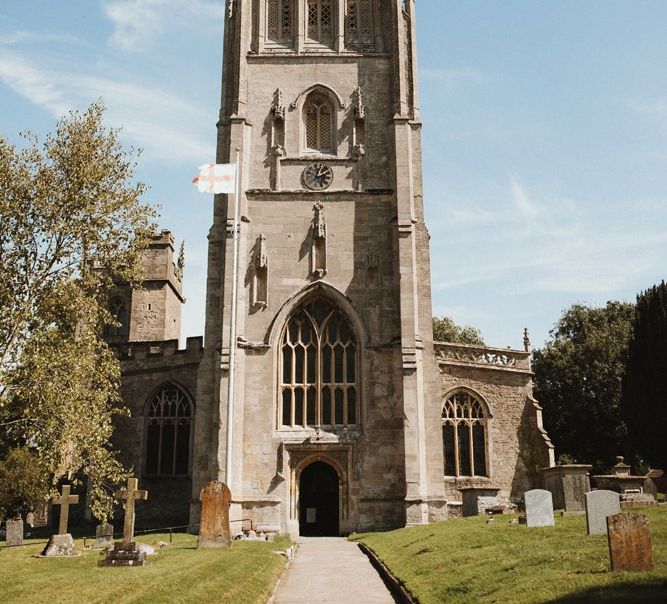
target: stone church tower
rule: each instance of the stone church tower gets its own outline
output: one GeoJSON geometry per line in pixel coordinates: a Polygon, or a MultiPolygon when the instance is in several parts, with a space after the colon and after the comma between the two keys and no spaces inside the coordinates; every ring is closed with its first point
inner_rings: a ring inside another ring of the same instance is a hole
{"type": "Polygon", "coordinates": [[[233,496],[232,518],[252,518],[256,525],[299,534],[331,534],[425,523],[445,518],[440,386],[432,339],[429,240],[423,214],[420,116],[417,82],[414,0],[227,0],[222,97],[218,131],[217,163],[233,162],[238,149],[241,169],[238,335],[231,477],[225,476],[226,458],[232,268],[233,197],[217,196],[209,242],[205,350],[198,373],[194,450],[192,519],[196,519],[198,490],[210,479],[228,480],[233,496]]]}

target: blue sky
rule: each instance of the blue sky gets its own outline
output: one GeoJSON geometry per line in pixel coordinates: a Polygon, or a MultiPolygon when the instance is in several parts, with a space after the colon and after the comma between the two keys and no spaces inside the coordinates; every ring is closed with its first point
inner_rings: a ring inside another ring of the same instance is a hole
{"type": "MultiPolygon", "coordinates": [[[[598,305],[610,299],[633,300],[636,292],[664,279],[667,267],[667,4],[664,0],[421,0],[417,3],[427,218],[431,234],[434,312],[480,328],[490,345],[521,347],[523,326],[530,327],[535,346],[542,343],[563,309],[576,302],[598,305]]],[[[55,118],[71,108],[84,109],[93,99],[104,98],[109,125],[123,126],[123,142],[143,149],[138,177],[152,187],[146,199],[161,205],[161,226],[172,228],[178,240],[186,240],[186,305],[183,324],[184,337],[203,333],[207,233],[213,216],[210,200],[193,189],[190,183],[196,166],[212,160],[219,101],[224,1],[206,0],[5,0],[0,5],[0,134],[15,142],[25,128],[42,134],[53,129],[55,118]]]]}

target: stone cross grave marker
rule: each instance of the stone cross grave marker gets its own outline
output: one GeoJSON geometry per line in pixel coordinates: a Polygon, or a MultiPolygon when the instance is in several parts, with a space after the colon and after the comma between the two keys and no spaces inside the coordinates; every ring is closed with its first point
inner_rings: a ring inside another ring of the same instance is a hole
{"type": "Polygon", "coordinates": [[[115,494],[116,498],[125,500],[125,509],[123,535],[122,542],[127,545],[133,541],[134,535],[135,511],[135,500],[148,500],[148,492],[145,490],[138,490],[138,478],[128,478],[127,487],[122,489],[115,494]]]}
{"type": "Polygon", "coordinates": [[[212,481],[201,490],[200,497],[202,504],[199,537],[197,547],[202,548],[229,547],[231,543],[229,512],[231,501],[231,493],[227,485],[218,481],[212,481]]]}
{"type": "Polygon", "coordinates": [[[526,513],[526,523],[528,527],[537,527],[554,526],[553,499],[550,491],[539,489],[529,491],[525,492],[524,498],[526,513]]]}
{"type": "Polygon", "coordinates": [[[626,513],[622,513],[607,517],[608,533],[608,539],[612,571],[633,571],[637,572],[653,570],[653,555],[649,522],[645,516],[626,513]]]}
{"type": "Polygon", "coordinates": [[[62,486],[62,492],[61,496],[53,500],[54,505],[60,505],[60,517],[58,535],[64,535],[68,533],[68,528],[69,508],[70,504],[77,504],[79,501],[79,495],[71,495],[71,485],[67,484],[62,486]]]}
{"type": "Polygon", "coordinates": [[[589,535],[607,533],[607,525],[606,521],[607,517],[620,513],[620,497],[618,493],[606,490],[597,490],[586,493],[585,497],[587,525],[587,531],[589,535]]]}
{"type": "Polygon", "coordinates": [[[23,520],[19,518],[15,519],[6,520],[6,546],[19,546],[23,545],[23,537],[24,531],[23,520]]]}
{"type": "Polygon", "coordinates": [[[106,567],[125,566],[144,566],[148,563],[145,552],[140,549],[134,541],[135,501],[148,499],[148,491],[138,489],[138,478],[128,478],[127,486],[115,494],[115,498],[124,500],[125,506],[123,537],[121,543],[115,543],[113,548],[108,551],[106,557],[98,563],[98,566],[106,567]]]}
{"type": "Polygon", "coordinates": [[[77,551],[72,537],[68,532],[69,505],[78,503],[79,499],[79,495],[71,495],[71,485],[67,484],[62,487],[62,495],[51,502],[56,505],[60,505],[60,512],[59,529],[57,535],[52,535],[42,552],[41,555],[45,557],[65,557],[78,556],[79,552],[77,551]]]}

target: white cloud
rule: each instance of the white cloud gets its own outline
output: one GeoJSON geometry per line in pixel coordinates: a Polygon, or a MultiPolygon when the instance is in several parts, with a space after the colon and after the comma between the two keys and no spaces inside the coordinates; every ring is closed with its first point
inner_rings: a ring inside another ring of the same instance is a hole
{"type": "Polygon", "coordinates": [[[52,42],[59,43],[80,43],[81,41],[76,37],[72,35],[63,33],[45,33],[20,30],[15,32],[0,34],[0,44],[5,45],[14,45],[26,42],[35,43],[35,42],[44,43],[52,42]]]}
{"type": "Polygon", "coordinates": [[[515,206],[519,212],[519,214],[525,218],[533,219],[537,217],[539,213],[539,209],[531,200],[525,187],[521,185],[515,177],[512,177],[510,185],[511,191],[515,206]]]}
{"type": "Polygon", "coordinates": [[[153,39],[174,29],[183,28],[204,30],[213,29],[221,31],[224,18],[224,3],[204,0],[113,0],[104,4],[104,11],[113,22],[115,28],[110,39],[111,44],[127,51],[133,51],[146,47],[153,39]]]}
{"type": "Polygon", "coordinates": [[[122,126],[124,135],[134,144],[143,148],[150,159],[189,162],[194,165],[214,158],[213,137],[208,136],[209,117],[207,113],[193,104],[190,99],[184,100],[154,86],[141,86],[104,77],[85,76],[39,67],[19,56],[5,53],[0,58],[0,80],[34,104],[47,110],[55,117],[59,117],[72,108],[82,108],[98,98],[103,98],[108,109],[106,118],[113,126],[122,126]]]}

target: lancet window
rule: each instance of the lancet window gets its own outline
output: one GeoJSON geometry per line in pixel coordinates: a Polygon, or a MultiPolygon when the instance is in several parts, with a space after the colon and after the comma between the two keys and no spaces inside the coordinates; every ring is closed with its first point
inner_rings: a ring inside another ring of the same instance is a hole
{"type": "Polygon", "coordinates": [[[321,427],[327,429],[351,427],[360,424],[358,372],[358,344],[353,330],[347,318],[340,310],[324,299],[319,298],[300,307],[287,322],[281,340],[279,424],[284,427],[321,427]]]}
{"type": "Polygon", "coordinates": [[[127,302],[122,296],[114,296],[109,302],[108,309],[117,324],[107,326],[106,331],[107,336],[112,337],[129,336],[129,311],[127,302]]]}
{"type": "Polygon", "coordinates": [[[444,476],[458,477],[488,476],[487,434],[488,430],[488,417],[485,404],[466,391],[458,391],[447,398],[443,406],[442,417],[442,425],[444,456],[444,476]]]}
{"type": "Polygon", "coordinates": [[[294,0],[268,0],[267,23],[267,39],[272,42],[284,44],[293,42],[294,21],[294,0]]]}
{"type": "Polygon", "coordinates": [[[329,44],[333,41],[334,29],[334,4],[333,0],[307,0],[307,9],[306,13],[307,25],[307,36],[310,41],[318,42],[324,44],[329,44]]]}
{"type": "Polygon", "coordinates": [[[194,419],[194,406],[184,391],[176,385],[169,384],[157,391],[148,402],[147,419],[145,469],[146,475],[187,475],[189,472],[192,428],[194,419]]]}
{"type": "Polygon", "coordinates": [[[324,153],[330,153],[334,152],[334,112],[329,98],[324,94],[317,92],[313,92],[308,98],[304,106],[304,114],[306,142],[306,148],[310,151],[318,151],[324,153]]]}
{"type": "Polygon", "coordinates": [[[346,37],[348,45],[365,45],[372,44],[373,40],[372,13],[372,9],[371,0],[347,0],[346,21],[346,37]]]}

